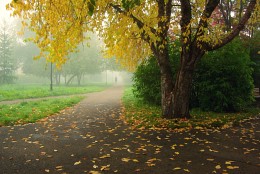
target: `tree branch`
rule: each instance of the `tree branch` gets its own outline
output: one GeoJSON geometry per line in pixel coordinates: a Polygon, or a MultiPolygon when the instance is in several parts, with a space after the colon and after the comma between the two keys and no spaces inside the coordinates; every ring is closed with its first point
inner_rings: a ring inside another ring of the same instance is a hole
{"type": "Polygon", "coordinates": [[[204,34],[204,28],[206,28],[208,24],[207,21],[207,20],[211,15],[215,9],[217,7],[220,0],[209,0],[206,5],[204,10],[200,18],[200,20],[197,30],[196,36],[194,40],[196,40],[196,39],[204,34]]]}
{"type": "Polygon", "coordinates": [[[210,45],[209,43],[205,43],[205,48],[208,52],[209,51],[215,50],[225,45],[230,42],[238,35],[240,31],[244,29],[245,25],[251,16],[254,9],[256,5],[256,0],[251,0],[248,6],[247,7],[246,11],[239,23],[232,31],[229,35],[222,39],[220,43],[215,45],[210,45]]]}
{"type": "Polygon", "coordinates": [[[185,32],[187,27],[190,23],[192,17],[191,14],[191,7],[190,0],[181,0],[181,15],[182,17],[180,23],[182,32],[185,32]]]}
{"type": "Polygon", "coordinates": [[[187,49],[185,48],[190,48],[191,40],[191,25],[190,25],[192,17],[192,12],[191,14],[192,9],[191,5],[190,0],[181,0],[181,18],[180,22],[181,30],[181,35],[182,51],[184,51],[187,49]]]}
{"type": "Polygon", "coordinates": [[[171,15],[172,4],[172,0],[168,0],[168,1],[165,5],[165,0],[159,0],[157,1],[158,5],[158,20],[159,18],[158,27],[159,28],[162,30],[157,34],[161,36],[161,38],[165,38],[166,40],[168,31],[169,28],[169,24],[171,15]],[[164,19],[162,18],[166,18],[166,20],[161,20],[159,19],[164,19]]]}
{"type": "MultiPolygon", "coordinates": [[[[124,14],[126,16],[128,16],[134,20],[134,21],[137,25],[139,29],[140,29],[144,28],[145,24],[140,20],[132,14],[128,15],[127,12],[122,9],[121,9],[119,5],[110,4],[110,6],[118,12],[124,14]]],[[[149,36],[150,35],[145,34],[145,31],[143,31],[141,35],[143,39],[144,40],[150,44],[150,40],[151,40],[149,36]]],[[[155,29],[150,27],[151,32],[154,34],[156,34],[156,30],[155,29]]]]}

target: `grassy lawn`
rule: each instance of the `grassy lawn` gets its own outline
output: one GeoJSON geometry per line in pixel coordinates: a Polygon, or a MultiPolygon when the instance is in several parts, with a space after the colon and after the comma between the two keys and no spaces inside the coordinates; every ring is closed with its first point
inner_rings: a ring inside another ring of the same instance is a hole
{"type": "Polygon", "coordinates": [[[191,111],[192,119],[188,120],[180,119],[176,119],[168,120],[160,118],[161,112],[160,107],[146,104],[139,99],[135,98],[132,92],[132,88],[127,88],[124,93],[123,99],[124,107],[125,105],[124,119],[130,124],[134,127],[141,128],[155,128],[162,129],[160,128],[173,129],[187,129],[194,128],[198,129],[203,128],[214,128],[219,127],[223,128],[232,126],[239,125],[239,122],[245,119],[256,116],[256,115],[260,114],[260,108],[249,108],[245,111],[240,113],[223,113],[205,112],[198,109],[194,109],[191,111]]]}
{"type": "Polygon", "coordinates": [[[40,101],[30,102],[23,102],[18,104],[6,105],[0,105],[0,126],[13,125],[17,124],[32,123],[40,119],[48,116],[58,112],[68,107],[72,106],[76,104],[84,98],[75,96],[71,97],[59,99],[49,99],[40,101]]]}
{"type": "Polygon", "coordinates": [[[54,86],[53,91],[50,91],[48,85],[18,85],[14,84],[16,85],[1,85],[0,88],[0,101],[9,100],[22,99],[31,98],[35,98],[51,96],[69,95],[76,94],[80,94],[94,92],[105,90],[106,86],[93,86],[95,85],[77,87],[63,86],[54,86]]]}

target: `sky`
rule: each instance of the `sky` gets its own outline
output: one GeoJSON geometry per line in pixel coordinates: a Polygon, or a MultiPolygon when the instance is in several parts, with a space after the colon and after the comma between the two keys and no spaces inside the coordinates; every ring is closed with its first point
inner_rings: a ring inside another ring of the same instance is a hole
{"type": "Polygon", "coordinates": [[[12,21],[12,17],[10,17],[10,12],[6,10],[6,8],[5,7],[7,3],[11,2],[11,0],[0,0],[0,19],[1,21],[6,20],[8,23],[8,21],[12,21]]]}

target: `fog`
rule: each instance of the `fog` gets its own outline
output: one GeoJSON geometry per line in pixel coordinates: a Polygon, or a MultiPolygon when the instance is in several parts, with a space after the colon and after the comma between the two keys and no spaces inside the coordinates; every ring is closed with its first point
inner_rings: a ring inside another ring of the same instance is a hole
{"type": "Polygon", "coordinates": [[[9,23],[5,20],[0,21],[0,39],[0,44],[4,45],[0,49],[0,85],[5,84],[46,84],[73,86],[78,85],[78,86],[95,84],[108,85],[126,85],[131,84],[131,80],[132,74],[126,71],[117,63],[116,58],[105,59],[102,57],[100,45],[103,45],[101,40],[93,33],[85,33],[91,38],[88,42],[79,44],[77,53],[69,53],[67,62],[60,68],[57,68],[54,63],[47,62],[44,57],[34,61],[34,57],[39,55],[40,51],[34,43],[24,41],[29,37],[31,37],[35,34],[27,30],[26,29],[24,35],[17,35],[18,31],[20,31],[20,24],[19,19],[13,19],[12,23],[9,23]]]}

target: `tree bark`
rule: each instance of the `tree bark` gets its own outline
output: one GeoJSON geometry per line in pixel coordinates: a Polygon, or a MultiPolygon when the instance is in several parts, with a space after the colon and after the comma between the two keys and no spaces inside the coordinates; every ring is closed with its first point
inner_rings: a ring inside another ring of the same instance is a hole
{"type": "Polygon", "coordinates": [[[193,74],[194,72],[194,67],[183,66],[178,72],[175,84],[173,102],[173,117],[176,118],[189,118],[191,117],[189,111],[189,104],[191,91],[193,74]]]}
{"type": "Polygon", "coordinates": [[[173,103],[172,105],[173,99],[172,101],[173,93],[172,94],[174,85],[173,80],[173,75],[172,70],[170,64],[168,50],[166,47],[162,52],[155,54],[157,59],[160,70],[161,78],[161,101],[162,113],[162,117],[165,118],[169,119],[173,118],[173,103]]]}
{"type": "Polygon", "coordinates": [[[177,75],[174,88],[173,103],[173,117],[176,118],[191,118],[189,106],[190,102],[190,97],[192,89],[192,83],[194,71],[195,71],[197,62],[201,59],[205,52],[196,46],[196,43],[194,43],[189,50],[184,48],[182,49],[181,60],[180,68],[177,74],[177,75]]]}
{"type": "Polygon", "coordinates": [[[173,93],[173,86],[172,75],[168,72],[166,72],[162,73],[161,71],[161,99],[162,113],[162,117],[164,118],[171,119],[173,116],[173,106],[172,101],[173,93]]]}

